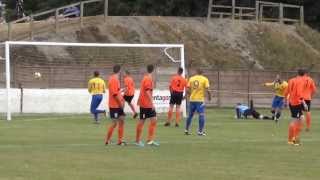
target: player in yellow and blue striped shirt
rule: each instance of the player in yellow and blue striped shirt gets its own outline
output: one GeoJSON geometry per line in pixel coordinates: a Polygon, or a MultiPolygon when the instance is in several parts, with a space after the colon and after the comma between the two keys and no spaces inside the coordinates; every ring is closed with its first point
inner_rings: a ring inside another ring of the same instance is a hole
{"type": "Polygon", "coordinates": [[[272,111],[272,118],[276,121],[274,122],[278,122],[279,118],[280,118],[282,109],[283,109],[284,103],[285,92],[288,86],[288,83],[285,81],[281,80],[279,75],[277,75],[275,81],[270,83],[265,83],[264,86],[268,87],[272,87],[273,90],[275,95],[272,101],[272,108],[271,113],[272,111]]]}
{"type": "Polygon", "coordinates": [[[105,92],[106,87],[105,82],[102,78],[99,77],[100,75],[98,71],[95,71],[93,75],[95,76],[93,78],[89,80],[88,85],[88,90],[91,95],[92,93],[92,99],[91,104],[90,111],[94,116],[95,123],[99,123],[98,114],[107,112],[104,110],[99,110],[97,109],[101,102],[103,98],[103,95],[105,92]]]}
{"type": "Polygon", "coordinates": [[[185,133],[186,135],[190,135],[189,129],[191,124],[194,113],[197,112],[199,115],[199,122],[198,135],[202,136],[206,135],[204,131],[205,121],[205,93],[207,92],[209,102],[211,99],[211,95],[209,91],[209,87],[210,87],[209,81],[206,77],[202,75],[202,70],[198,69],[196,75],[192,76],[189,80],[187,85],[188,89],[187,94],[188,92],[189,98],[189,114],[187,119],[185,133]]]}

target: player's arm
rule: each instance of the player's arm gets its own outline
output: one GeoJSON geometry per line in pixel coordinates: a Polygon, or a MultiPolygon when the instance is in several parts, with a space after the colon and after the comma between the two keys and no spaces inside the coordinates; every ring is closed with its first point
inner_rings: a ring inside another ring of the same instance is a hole
{"type": "Polygon", "coordinates": [[[264,83],[263,85],[267,87],[270,87],[274,86],[275,83],[273,82],[271,83],[264,83]]]}
{"type": "Polygon", "coordinates": [[[209,89],[210,88],[206,88],[207,96],[208,96],[208,100],[211,101],[212,97],[212,95],[209,89]]]}
{"type": "Polygon", "coordinates": [[[209,89],[210,86],[209,81],[210,80],[206,79],[205,84],[205,90],[207,94],[209,102],[210,100],[211,102],[212,97],[211,93],[209,89]]]}
{"type": "Polygon", "coordinates": [[[151,103],[152,101],[152,105],[153,107],[151,108],[155,109],[153,102],[152,91],[153,90],[149,89],[146,91],[147,97],[148,98],[151,103]]]}
{"type": "Polygon", "coordinates": [[[92,91],[92,84],[89,80],[88,85],[88,92],[91,93],[92,91]]]}
{"type": "Polygon", "coordinates": [[[123,105],[120,99],[120,95],[121,97],[120,93],[115,94],[113,95],[118,105],[122,108],[123,108],[123,105]]]}
{"type": "Polygon", "coordinates": [[[118,91],[118,87],[115,87],[111,86],[109,90],[109,91],[113,92],[112,95],[119,106],[119,107],[123,107],[123,105],[120,98],[121,95],[118,91]]]}

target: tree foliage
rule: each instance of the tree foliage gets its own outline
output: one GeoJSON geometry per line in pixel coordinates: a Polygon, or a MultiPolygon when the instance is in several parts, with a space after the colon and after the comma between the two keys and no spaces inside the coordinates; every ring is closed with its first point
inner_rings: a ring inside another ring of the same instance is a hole
{"type": "MultiPolygon", "coordinates": [[[[109,8],[110,15],[121,15],[125,16],[130,15],[153,16],[182,16],[201,17],[206,16],[207,12],[208,2],[210,0],[109,0],[109,8]]],[[[82,1],[80,0],[45,0],[47,1],[39,0],[24,0],[24,6],[26,14],[29,14],[45,10],[54,8],[72,3],[82,1]]],[[[265,1],[281,2],[293,4],[304,5],[305,7],[305,17],[307,21],[315,23],[320,22],[320,0],[267,0],[265,1]]],[[[10,19],[14,18],[15,0],[3,0],[7,5],[10,19]]],[[[256,0],[236,0],[236,3],[240,5],[247,5],[254,6],[256,0]]],[[[221,3],[230,3],[231,0],[215,0],[216,2],[221,3]]]]}

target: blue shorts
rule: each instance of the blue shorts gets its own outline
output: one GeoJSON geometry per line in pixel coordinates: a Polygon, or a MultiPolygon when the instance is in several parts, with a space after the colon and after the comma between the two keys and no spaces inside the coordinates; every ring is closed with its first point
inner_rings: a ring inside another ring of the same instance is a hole
{"type": "Polygon", "coordinates": [[[272,104],[272,108],[277,109],[275,108],[282,109],[284,105],[284,97],[276,96],[273,98],[272,104]]]}
{"type": "Polygon", "coordinates": [[[204,113],[205,111],[205,106],[204,102],[190,102],[190,105],[189,114],[194,114],[196,112],[200,113],[204,113]]]}

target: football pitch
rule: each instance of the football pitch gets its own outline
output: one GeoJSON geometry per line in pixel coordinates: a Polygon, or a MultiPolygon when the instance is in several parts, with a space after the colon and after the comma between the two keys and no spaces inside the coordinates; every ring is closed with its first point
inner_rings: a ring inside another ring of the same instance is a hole
{"type": "MultiPolygon", "coordinates": [[[[160,147],[137,147],[133,145],[123,146],[111,145],[105,146],[103,141],[109,119],[104,119],[100,125],[93,124],[90,115],[33,115],[17,116],[10,122],[0,120],[0,179],[18,180],[23,179],[42,180],[46,179],[73,180],[100,180],[104,179],[117,180],[190,180],[196,179],[207,180],[286,180],[320,180],[320,125],[319,121],[320,111],[313,110],[313,121],[311,133],[302,132],[302,146],[298,147],[287,145],[287,129],[289,120],[288,109],[284,114],[280,123],[276,125],[273,121],[253,120],[235,120],[233,109],[208,109],[207,114],[207,137],[200,137],[195,134],[198,123],[197,117],[193,122],[193,135],[187,136],[183,135],[183,127],[176,128],[172,126],[168,128],[163,126],[165,117],[160,115],[157,131],[157,140],[161,143],[160,147]]],[[[128,118],[126,122],[125,134],[127,142],[133,142],[135,135],[135,120],[128,118]]],[[[147,126],[144,126],[144,138],[147,133],[147,126]]],[[[114,140],[117,136],[117,132],[114,132],[114,140]]],[[[262,110],[267,114],[267,110],[262,110]]]]}

